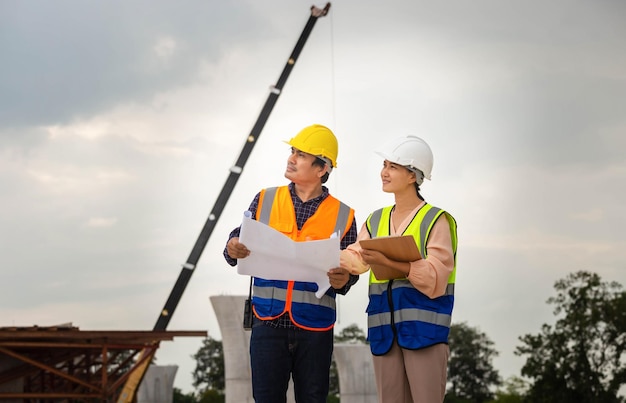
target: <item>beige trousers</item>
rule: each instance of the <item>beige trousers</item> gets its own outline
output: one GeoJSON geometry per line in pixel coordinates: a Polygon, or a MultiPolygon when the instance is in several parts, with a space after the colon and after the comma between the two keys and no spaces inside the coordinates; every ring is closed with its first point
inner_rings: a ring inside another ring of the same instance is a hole
{"type": "Polygon", "coordinates": [[[380,356],[373,356],[374,369],[377,387],[378,403],[438,403],[444,401],[447,377],[447,364],[449,356],[449,346],[443,343],[419,350],[409,350],[400,348],[395,341],[392,348],[387,354],[380,356]]]}

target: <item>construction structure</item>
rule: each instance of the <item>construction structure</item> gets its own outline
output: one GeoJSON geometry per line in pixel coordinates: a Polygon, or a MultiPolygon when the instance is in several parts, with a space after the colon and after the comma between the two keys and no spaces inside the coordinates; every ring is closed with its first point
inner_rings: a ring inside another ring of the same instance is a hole
{"type": "Polygon", "coordinates": [[[96,401],[101,402],[116,402],[124,385],[138,365],[139,352],[146,350],[156,351],[161,341],[170,341],[177,337],[207,337],[207,331],[85,331],[69,324],[60,326],[42,327],[0,327],[0,402],[37,402],[41,401],[78,402],[96,401]]]}

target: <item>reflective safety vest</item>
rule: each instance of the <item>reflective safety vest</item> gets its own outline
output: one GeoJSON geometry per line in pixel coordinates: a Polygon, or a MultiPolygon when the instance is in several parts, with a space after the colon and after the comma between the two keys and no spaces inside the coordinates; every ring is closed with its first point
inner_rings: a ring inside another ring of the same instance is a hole
{"type": "MultiPolygon", "coordinates": [[[[330,330],[334,325],[336,318],[335,291],[330,287],[319,300],[314,294],[318,289],[317,283],[307,282],[271,280],[255,277],[253,288],[253,309],[256,316],[262,320],[274,319],[288,312],[293,323],[300,328],[317,331],[330,330]]],[[[339,233],[340,240],[350,228],[354,217],[354,210],[330,195],[321,202],[317,210],[298,231],[294,207],[288,186],[283,186],[261,190],[256,216],[257,221],[264,223],[296,241],[328,239],[333,233],[339,233]]]]}
{"type": "MultiPolygon", "coordinates": [[[[415,288],[408,279],[378,280],[370,269],[368,316],[368,338],[372,355],[384,355],[390,350],[396,338],[400,347],[408,349],[418,349],[428,347],[435,344],[448,342],[454,299],[457,239],[456,222],[450,214],[429,204],[425,204],[416,214],[402,235],[413,235],[415,241],[422,257],[426,258],[428,236],[436,220],[443,214],[449,222],[453,249],[455,257],[455,267],[448,280],[448,285],[444,295],[433,299],[430,298],[415,288]]],[[[366,224],[372,238],[390,235],[392,205],[375,211],[368,217],[366,224]]]]}

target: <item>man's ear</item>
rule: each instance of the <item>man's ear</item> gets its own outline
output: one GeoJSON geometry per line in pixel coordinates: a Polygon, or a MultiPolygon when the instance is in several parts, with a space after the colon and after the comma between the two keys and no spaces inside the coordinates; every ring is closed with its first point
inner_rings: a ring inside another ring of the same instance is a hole
{"type": "Polygon", "coordinates": [[[318,173],[318,177],[322,178],[328,171],[328,165],[326,164],[325,163],[323,167],[318,173]]]}

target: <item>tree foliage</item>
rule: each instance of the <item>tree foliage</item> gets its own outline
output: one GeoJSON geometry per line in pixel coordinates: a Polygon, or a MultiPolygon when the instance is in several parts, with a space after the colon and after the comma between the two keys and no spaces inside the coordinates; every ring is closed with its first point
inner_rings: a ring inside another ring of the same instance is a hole
{"type": "Polygon", "coordinates": [[[486,334],[464,323],[451,325],[449,340],[450,352],[450,358],[448,362],[448,387],[445,402],[483,403],[493,399],[492,387],[500,385],[501,381],[498,372],[493,368],[492,360],[499,354],[493,347],[494,343],[488,338],[486,334]]]}
{"type": "Polygon", "coordinates": [[[502,385],[495,391],[495,399],[491,403],[523,403],[528,389],[528,383],[523,378],[516,376],[512,376],[504,381],[502,385]]]}
{"type": "Polygon", "coordinates": [[[174,387],[173,392],[173,403],[197,403],[197,400],[195,396],[192,392],[185,394],[183,393],[181,389],[174,387]]]}
{"type": "Polygon", "coordinates": [[[366,336],[363,330],[359,328],[357,324],[352,324],[342,329],[334,338],[335,343],[363,344],[367,344],[366,336]]]}
{"type": "Polygon", "coordinates": [[[215,391],[223,395],[225,388],[225,374],[223,345],[221,341],[208,337],[204,339],[201,347],[192,357],[196,362],[196,366],[193,372],[193,386],[203,395],[208,391],[215,391]]]}
{"type": "Polygon", "coordinates": [[[528,393],[528,401],[539,403],[567,403],[571,402],[584,403],[602,402],[607,403],[624,401],[618,395],[620,388],[626,382],[626,364],[625,360],[626,336],[626,295],[619,284],[614,282],[606,283],[596,274],[580,270],[555,283],[556,296],[549,298],[547,302],[555,306],[554,313],[557,318],[554,326],[543,324],[540,334],[529,334],[519,337],[523,344],[516,348],[515,355],[528,357],[521,370],[522,375],[532,379],[528,393]]]}
{"type": "Polygon", "coordinates": [[[200,394],[199,398],[198,403],[224,403],[225,401],[225,396],[222,392],[212,389],[208,389],[206,390],[200,394]]]}

